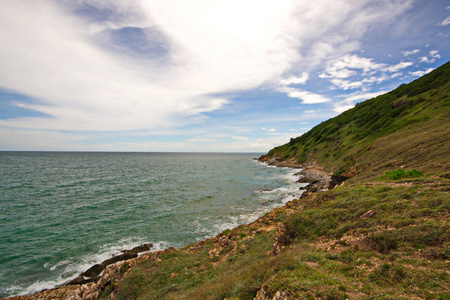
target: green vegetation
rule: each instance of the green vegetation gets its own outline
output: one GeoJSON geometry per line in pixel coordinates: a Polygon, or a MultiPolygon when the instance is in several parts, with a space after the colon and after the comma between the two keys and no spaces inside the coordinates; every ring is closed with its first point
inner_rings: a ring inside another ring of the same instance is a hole
{"type": "Polygon", "coordinates": [[[107,287],[102,295],[103,299],[180,299],[283,299],[450,299],[450,271],[448,263],[450,256],[450,159],[449,140],[450,132],[449,91],[450,63],[409,84],[404,85],[385,95],[364,102],[344,113],[315,127],[309,132],[271,151],[268,155],[302,162],[316,160],[330,172],[351,178],[337,187],[325,192],[315,193],[273,211],[251,224],[228,230],[216,237],[178,250],[172,249],[157,253],[129,268],[125,266],[119,271],[125,273],[120,281],[107,287]]]}
{"type": "Polygon", "coordinates": [[[270,151],[267,155],[287,159],[296,159],[299,163],[314,160],[328,169],[341,174],[354,176],[354,171],[358,172],[368,168],[376,172],[381,169],[389,169],[404,166],[419,168],[423,171],[434,168],[441,163],[440,154],[448,154],[448,134],[450,126],[450,101],[449,97],[450,89],[450,62],[434,71],[408,84],[403,84],[391,92],[363,102],[338,116],[323,122],[301,136],[293,139],[287,144],[277,147],[270,151]]]}
{"type": "Polygon", "coordinates": [[[395,180],[403,178],[413,178],[423,176],[423,174],[422,172],[415,169],[414,169],[411,171],[406,171],[403,169],[398,169],[398,170],[386,172],[385,173],[381,178],[382,179],[390,179],[395,180]]]}
{"type": "MultiPolygon", "coordinates": [[[[189,247],[164,253],[154,260],[142,261],[114,287],[117,299],[253,299],[262,288],[269,300],[282,291],[296,299],[446,299],[450,285],[447,261],[450,257],[450,203],[447,191],[450,187],[450,180],[444,178],[434,179],[425,176],[425,182],[417,182],[413,185],[401,180],[387,186],[376,181],[354,184],[338,188],[293,202],[290,208],[295,211],[287,215],[285,210],[278,210],[274,215],[263,218],[254,224],[242,226],[207,241],[198,250],[188,251],[189,247]],[[271,252],[276,235],[278,220],[282,221],[286,229],[281,235],[286,245],[276,257],[271,252]],[[369,209],[377,212],[372,218],[361,218],[369,209]]],[[[104,300],[110,295],[105,293],[104,300]]]]}

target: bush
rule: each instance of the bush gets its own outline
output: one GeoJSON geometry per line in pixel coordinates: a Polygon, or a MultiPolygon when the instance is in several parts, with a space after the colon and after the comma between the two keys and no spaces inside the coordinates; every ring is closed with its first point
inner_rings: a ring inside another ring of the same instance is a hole
{"type": "Polygon", "coordinates": [[[398,241],[396,236],[390,232],[382,232],[373,235],[372,239],[375,250],[376,250],[382,253],[386,253],[392,250],[394,250],[398,248],[398,241]]]}
{"type": "Polygon", "coordinates": [[[382,265],[375,269],[369,276],[370,280],[375,281],[389,283],[395,282],[398,283],[403,281],[407,276],[407,274],[405,268],[399,265],[387,264],[382,264],[382,265]]]}
{"type": "Polygon", "coordinates": [[[300,237],[307,239],[315,235],[314,234],[311,229],[314,227],[314,223],[309,220],[299,213],[293,214],[284,222],[285,227],[285,231],[281,237],[283,244],[287,245],[291,243],[295,238],[300,237]]]}

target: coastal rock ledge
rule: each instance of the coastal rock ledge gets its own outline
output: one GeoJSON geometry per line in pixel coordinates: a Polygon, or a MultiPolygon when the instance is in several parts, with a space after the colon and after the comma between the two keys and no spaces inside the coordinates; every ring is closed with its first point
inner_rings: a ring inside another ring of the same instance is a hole
{"type": "Polygon", "coordinates": [[[277,156],[273,157],[268,155],[263,155],[258,158],[259,162],[265,163],[271,166],[293,168],[300,169],[302,170],[294,174],[301,178],[297,181],[300,183],[309,183],[308,187],[306,188],[305,195],[315,192],[320,191],[325,191],[333,188],[348,179],[348,177],[335,175],[331,172],[326,172],[324,168],[318,164],[316,160],[309,161],[302,164],[299,164],[296,159],[285,160],[277,156]]]}
{"type": "Polygon", "coordinates": [[[112,284],[116,284],[128,271],[132,267],[140,260],[150,259],[157,256],[161,251],[155,252],[149,251],[153,247],[153,243],[146,243],[133,248],[130,250],[121,250],[122,254],[116,255],[106,260],[99,264],[96,264],[81,274],[77,277],[54,289],[49,289],[30,295],[18,296],[7,298],[9,300],[29,300],[33,299],[40,300],[55,299],[82,300],[93,300],[98,299],[106,288],[112,284]]]}

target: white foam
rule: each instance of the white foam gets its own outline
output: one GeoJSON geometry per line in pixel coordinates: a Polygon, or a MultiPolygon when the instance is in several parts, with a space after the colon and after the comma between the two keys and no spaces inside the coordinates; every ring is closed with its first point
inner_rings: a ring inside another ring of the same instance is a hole
{"type": "Polygon", "coordinates": [[[62,261],[61,261],[50,267],[48,267],[49,265],[48,263],[44,264],[44,267],[48,268],[52,271],[53,271],[62,266],[69,264],[71,262],[68,260],[64,260],[62,261]]]}

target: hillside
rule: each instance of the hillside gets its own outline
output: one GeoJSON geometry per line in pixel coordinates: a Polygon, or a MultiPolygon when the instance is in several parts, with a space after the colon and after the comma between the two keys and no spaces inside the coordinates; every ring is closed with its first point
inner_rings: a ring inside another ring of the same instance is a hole
{"type": "Polygon", "coordinates": [[[320,124],[307,133],[271,151],[260,159],[278,165],[302,166],[312,174],[329,180],[332,175],[345,181],[328,190],[318,179],[301,198],[272,211],[251,224],[228,230],[213,238],[179,249],[172,248],[109,265],[101,277],[89,283],[70,285],[17,299],[271,299],[450,299],[450,164],[450,105],[449,92],[450,62],[410,84],[403,85],[389,93],[366,101],[336,117],[320,124]]]}
{"type": "Polygon", "coordinates": [[[449,94],[450,62],[409,84],[403,84],[391,92],[363,102],[338,116],[321,123],[302,136],[292,139],[289,143],[275,148],[268,153],[266,159],[276,157],[278,161],[291,160],[301,164],[315,160],[329,171],[349,177],[353,177],[362,172],[364,176],[379,176],[380,171],[403,166],[434,172],[441,170],[448,170],[448,160],[441,159],[449,156],[449,144],[450,112],[449,108],[450,104],[449,94]]]}

